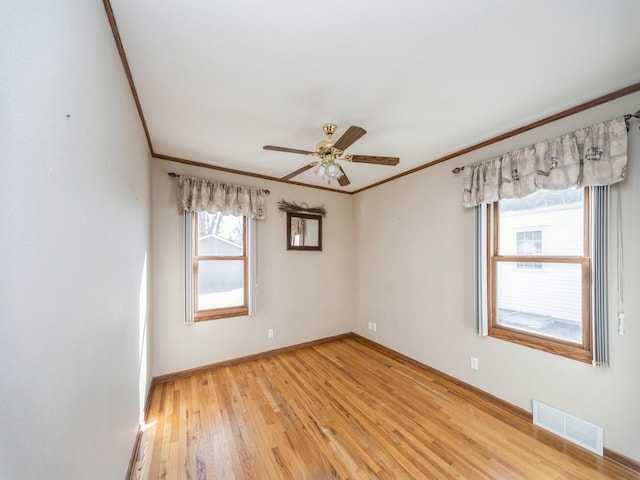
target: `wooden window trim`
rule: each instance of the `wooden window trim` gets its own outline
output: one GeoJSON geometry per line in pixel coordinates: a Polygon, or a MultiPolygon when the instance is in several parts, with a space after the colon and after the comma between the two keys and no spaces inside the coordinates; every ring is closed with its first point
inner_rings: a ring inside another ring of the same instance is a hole
{"type": "Polygon", "coordinates": [[[591,209],[589,188],[584,188],[583,197],[583,256],[543,256],[499,255],[499,201],[487,206],[487,232],[488,236],[487,249],[488,266],[487,273],[487,281],[490,288],[488,302],[489,316],[488,335],[500,339],[588,363],[592,363],[593,353],[591,303],[591,209]],[[497,323],[497,264],[506,262],[572,263],[582,265],[582,343],[579,344],[511,328],[497,323]]]}
{"type": "Polygon", "coordinates": [[[232,317],[248,315],[248,282],[249,266],[247,250],[248,232],[247,233],[248,224],[247,217],[243,216],[243,254],[237,256],[225,255],[227,256],[198,255],[198,231],[199,225],[197,212],[193,212],[193,217],[192,248],[193,254],[192,261],[193,281],[192,279],[193,290],[194,322],[223,319],[232,317]],[[239,261],[243,261],[243,305],[214,309],[200,310],[198,306],[198,272],[199,262],[204,261],[239,261]]]}

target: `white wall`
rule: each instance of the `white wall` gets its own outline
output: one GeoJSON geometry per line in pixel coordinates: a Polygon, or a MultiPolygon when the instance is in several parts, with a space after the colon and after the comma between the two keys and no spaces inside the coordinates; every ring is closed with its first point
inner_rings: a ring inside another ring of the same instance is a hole
{"type": "Polygon", "coordinates": [[[148,356],[143,332],[147,321],[146,268],[149,240],[149,157],[147,145],[115,45],[102,2],[78,0],[42,1],[17,0],[3,3],[0,18],[0,108],[2,124],[0,130],[0,221],[0,478],[5,479],[124,479],[138,428],[140,405],[149,377],[144,367],[148,356]]]}
{"type": "Polygon", "coordinates": [[[636,122],[631,133],[629,175],[621,186],[624,250],[625,307],[627,320],[626,336],[617,336],[615,274],[611,276],[612,283],[610,332],[611,368],[599,368],[493,338],[478,338],[473,332],[473,211],[461,207],[461,177],[452,174],[451,169],[627,113],[634,113],[640,106],[640,94],[636,93],[536,130],[358,194],[354,197],[354,270],[354,331],[530,411],[532,397],[605,427],[605,447],[640,461],[640,417],[638,410],[640,387],[640,298],[636,293],[640,277],[640,135],[636,122]],[[479,358],[480,371],[470,370],[471,355],[479,358]],[[367,321],[377,322],[377,332],[368,331],[367,321]]]}
{"type": "Polygon", "coordinates": [[[352,331],[352,318],[352,195],[295,186],[154,159],[152,163],[153,286],[154,336],[153,376],[157,376],[352,331]],[[201,322],[188,326],[184,324],[183,236],[183,218],[178,206],[176,181],[167,176],[168,171],[269,189],[265,220],[258,221],[258,289],[257,314],[253,317],[239,317],[201,322]],[[328,213],[323,222],[323,251],[286,251],[286,214],[278,210],[276,203],[283,199],[307,204],[312,207],[325,205],[328,213]],[[274,339],[268,339],[267,331],[274,328],[274,339]]]}

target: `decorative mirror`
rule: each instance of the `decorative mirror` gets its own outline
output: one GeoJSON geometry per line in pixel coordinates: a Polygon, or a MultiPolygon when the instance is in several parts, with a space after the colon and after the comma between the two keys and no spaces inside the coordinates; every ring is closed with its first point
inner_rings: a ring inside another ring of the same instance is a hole
{"type": "Polygon", "coordinates": [[[322,251],[322,216],[302,213],[287,212],[287,250],[297,250],[322,251]]]}
{"type": "Polygon", "coordinates": [[[322,251],[322,220],[326,215],[326,210],[324,206],[318,207],[309,207],[306,203],[298,204],[294,202],[288,202],[283,199],[278,204],[279,210],[287,213],[287,250],[295,250],[322,251]]]}

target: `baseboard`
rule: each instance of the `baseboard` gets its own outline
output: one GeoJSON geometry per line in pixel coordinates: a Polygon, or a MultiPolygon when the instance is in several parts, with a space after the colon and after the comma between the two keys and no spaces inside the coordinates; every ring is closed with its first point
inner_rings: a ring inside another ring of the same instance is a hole
{"type": "MultiPolygon", "coordinates": [[[[533,419],[532,413],[463,381],[405,355],[390,348],[375,342],[354,332],[343,334],[250,355],[159,376],[152,379],[145,406],[145,419],[147,417],[153,392],[158,384],[199,374],[272,356],[293,351],[304,348],[347,338],[351,338],[390,357],[410,364],[429,372],[483,400],[489,410],[500,410],[528,423],[532,423],[533,419]]],[[[636,474],[640,474],[640,462],[620,454],[610,449],[604,448],[604,457],[636,474]]],[[[142,437],[142,428],[139,428],[126,479],[131,480],[139,451],[142,437]]]]}
{"type": "MultiPolygon", "coordinates": [[[[128,467],[125,478],[127,480],[134,480],[134,475],[133,477],[135,466],[137,462],[139,452],[143,433],[141,426],[138,426],[138,431],[137,433],[133,450],[128,467]]],[[[151,398],[151,390],[147,397],[151,398]]]]}
{"type": "MultiPolygon", "coordinates": [[[[143,433],[144,433],[141,425],[139,425],[132,453],[125,478],[127,480],[134,480],[135,478],[133,475],[138,459],[142,442],[143,433]]],[[[156,382],[152,379],[146,394],[144,413],[145,422],[148,417],[154,390],[156,382]]]]}
{"type": "Polygon", "coordinates": [[[604,452],[603,456],[608,459],[617,464],[637,474],[640,474],[640,462],[625,456],[607,448],[604,448],[604,452]]]}
{"type": "Polygon", "coordinates": [[[232,366],[273,356],[320,344],[338,340],[350,337],[353,333],[347,333],[311,341],[254,354],[214,363],[190,369],[162,375],[153,378],[152,383],[154,385],[187,377],[200,374],[226,367],[232,366]]]}

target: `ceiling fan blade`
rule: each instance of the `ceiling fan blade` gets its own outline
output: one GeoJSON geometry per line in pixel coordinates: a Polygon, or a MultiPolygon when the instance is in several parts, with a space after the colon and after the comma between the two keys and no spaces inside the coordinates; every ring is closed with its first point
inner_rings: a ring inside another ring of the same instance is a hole
{"type": "Polygon", "coordinates": [[[286,152],[291,153],[295,153],[308,155],[313,153],[315,153],[310,151],[277,146],[267,145],[263,147],[263,149],[268,150],[286,152]]]}
{"type": "Polygon", "coordinates": [[[368,133],[363,128],[355,126],[350,126],[347,130],[337,141],[334,145],[334,148],[343,151],[345,150],[365,134],[368,133]]]}
{"type": "Polygon", "coordinates": [[[399,158],[395,157],[374,156],[366,155],[353,155],[351,160],[352,162],[367,163],[381,165],[385,165],[394,166],[399,163],[399,158]]]}
{"type": "Polygon", "coordinates": [[[315,162],[312,162],[283,177],[280,179],[284,180],[288,180],[308,170],[316,165],[315,162]]]}
{"type": "Polygon", "coordinates": [[[342,174],[338,179],[340,186],[346,186],[350,184],[350,181],[347,176],[342,167],[341,165],[340,167],[342,174]]]}

